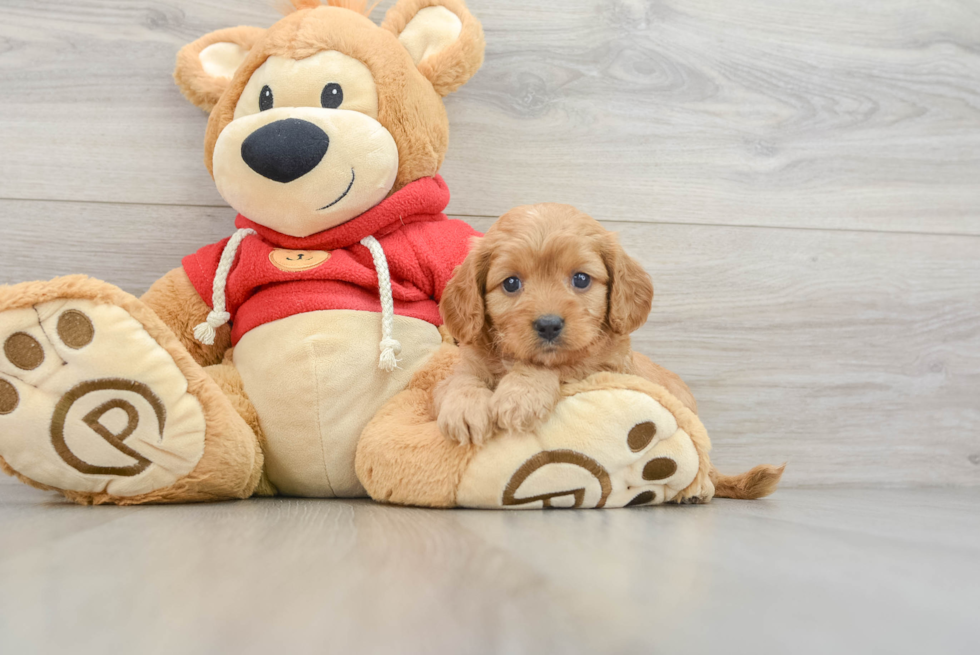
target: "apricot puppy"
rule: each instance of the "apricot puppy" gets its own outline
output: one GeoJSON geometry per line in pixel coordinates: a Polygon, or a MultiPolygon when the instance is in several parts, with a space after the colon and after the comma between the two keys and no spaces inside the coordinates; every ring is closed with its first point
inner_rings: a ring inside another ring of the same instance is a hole
{"type": "Polygon", "coordinates": [[[653,300],[653,284],[644,269],[622,249],[615,234],[604,229],[596,220],[567,204],[543,204],[517,207],[504,214],[475,245],[446,288],[439,306],[446,326],[460,344],[461,360],[452,374],[435,388],[434,407],[440,429],[446,437],[464,444],[480,444],[498,430],[527,431],[548,416],[560,398],[560,382],[584,378],[598,371],[637,374],[665,387],[695,412],[694,398],[679,377],[631,351],[629,334],[645,323],[653,300]]]}

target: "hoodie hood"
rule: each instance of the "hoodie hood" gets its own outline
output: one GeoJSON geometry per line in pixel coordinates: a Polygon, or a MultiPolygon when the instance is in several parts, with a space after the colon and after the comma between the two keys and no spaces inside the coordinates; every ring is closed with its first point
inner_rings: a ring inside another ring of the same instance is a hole
{"type": "Polygon", "coordinates": [[[235,226],[240,229],[252,229],[265,241],[279,248],[298,250],[332,250],[349,247],[360,242],[366,237],[373,236],[379,239],[411,223],[439,220],[444,220],[443,211],[448,204],[450,196],[449,190],[441,176],[437,175],[412,182],[364,213],[340,225],[306,237],[293,237],[279,233],[267,227],[260,225],[240,214],[236,217],[235,226]]]}

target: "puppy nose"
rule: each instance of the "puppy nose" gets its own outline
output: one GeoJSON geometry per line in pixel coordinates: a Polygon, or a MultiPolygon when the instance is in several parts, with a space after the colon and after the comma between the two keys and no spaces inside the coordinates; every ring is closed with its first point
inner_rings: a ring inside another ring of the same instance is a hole
{"type": "Polygon", "coordinates": [[[564,327],[564,321],[561,316],[553,315],[546,315],[539,318],[532,323],[533,327],[543,341],[552,342],[557,339],[564,327]]]}
{"type": "Polygon", "coordinates": [[[324,131],[312,123],[301,119],[289,118],[270,123],[256,130],[243,141],[241,148],[241,155],[244,162],[257,173],[276,182],[287,183],[299,178],[315,168],[327,152],[329,145],[329,137],[324,131]]]}

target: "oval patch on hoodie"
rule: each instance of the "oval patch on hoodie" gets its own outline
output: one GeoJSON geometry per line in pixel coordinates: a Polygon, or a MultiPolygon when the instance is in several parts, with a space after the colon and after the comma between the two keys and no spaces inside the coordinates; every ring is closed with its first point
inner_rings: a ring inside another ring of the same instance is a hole
{"type": "Polygon", "coordinates": [[[316,268],[326,262],[330,258],[330,253],[326,251],[312,250],[295,250],[277,249],[270,252],[269,257],[272,264],[281,271],[290,272],[304,271],[316,268]]]}

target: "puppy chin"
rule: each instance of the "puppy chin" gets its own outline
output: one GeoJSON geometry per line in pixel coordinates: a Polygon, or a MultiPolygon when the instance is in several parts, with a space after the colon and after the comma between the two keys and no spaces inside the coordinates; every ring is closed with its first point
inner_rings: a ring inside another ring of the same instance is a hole
{"type": "Polygon", "coordinates": [[[564,334],[555,343],[547,343],[538,339],[533,350],[532,361],[538,365],[553,368],[562,366],[573,365],[586,358],[591,353],[602,347],[605,336],[601,330],[572,330],[564,334]]]}
{"type": "Polygon", "coordinates": [[[546,367],[555,367],[564,363],[567,358],[567,351],[560,346],[552,345],[540,346],[531,358],[531,362],[538,365],[546,367]]]}
{"type": "Polygon", "coordinates": [[[549,368],[564,365],[581,355],[578,349],[573,347],[567,339],[561,338],[554,342],[544,342],[535,336],[528,339],[533,344],[526,348],[521,359],[526,362],[549,368]]]}

